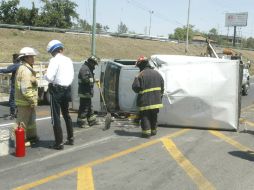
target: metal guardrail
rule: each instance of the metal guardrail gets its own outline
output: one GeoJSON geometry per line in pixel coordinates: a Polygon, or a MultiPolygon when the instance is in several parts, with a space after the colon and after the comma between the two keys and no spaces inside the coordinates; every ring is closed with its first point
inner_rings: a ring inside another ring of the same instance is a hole
{"type": "Polygon", "coordinates": [[[80,28],[80,30],[74,29],[64,29],[58,28],[42,27],[26,26],[22,25],[18,25],[4,24],[0,24],[0,28],[7,28],[16,29],[29,30],[42,31],[59,32],[65,33],[66,32],[86,33],[90,33],[91,32],[81,30],[80,28]]]}
{"type": "MultiPolygon", "coordinates": [[[[44,27],[40,27],[28,26],[20,25],[4,24],[0,24],[0,28],[5,28],[16,29],[27,30],[44,31],[51,32],[72,33],[78,33],[91,34],[91,31],[85,31],[81,29],[64,29],[58,28],[44,27]]],[[[102,35],[106,35],[114,37],[122,37],[131,38],[148,40],[163,41],[173,41],[178,43],[185,42],[183,41],[177,41],[174,39],[169,39],[166,37],[148,36],[149,35],[139,34],[120,33],[104,32],[99,32],[96,34],[102,35]]]]}
{"type": "MultiPolygon", "coordinates": [[[[38,82],[38,86],[41,87],[47,87],[48,84],[46,80],[44,78],[43,80],[43,75],[47,68],[48,63],[44,62],[42,62],[34,64],[34,70],[36,73],[36,77],[38,82]]],[[[0,93],[9,93],[10,85],[10,79],[12,74],[10,73],[1,73],[0,76],[0,84],[1,88],[0,89],[0,93]]],[[[12,64],[11,62],[9,65],[12,64]]]]}

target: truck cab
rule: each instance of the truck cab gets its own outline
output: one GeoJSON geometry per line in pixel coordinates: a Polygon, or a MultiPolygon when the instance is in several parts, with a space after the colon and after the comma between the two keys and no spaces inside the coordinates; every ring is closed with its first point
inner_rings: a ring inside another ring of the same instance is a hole
{"type": "Polygon", "coordinates": [[[249,69],[250,65],[247,61],[247,63],[244,63],[242,60],[242,56],[234,55],[233,57],[233,55],[229,58],[232,60],[239,60],[240,62],[240,69],[242,72],[240,74],[241,79],[242,77],[241,83],[242,81],[242,88],[241,93],[243,96],[247,96],[250,88],[250,76],[249,69]]]}

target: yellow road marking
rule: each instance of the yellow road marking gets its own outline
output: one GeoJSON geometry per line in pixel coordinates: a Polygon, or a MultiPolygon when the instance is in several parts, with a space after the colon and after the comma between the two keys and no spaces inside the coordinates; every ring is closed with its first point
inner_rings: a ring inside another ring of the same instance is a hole
{"type": "Polygon", "coordinates": [[[245,119],[241,118],[240,121],[241,124],[247,124],[249,126],[254,127],[254,122],[249,121],[245,119]]]}
{"type": "Polygon", "coordinates": [[[252,104],[248,106],[241,109],[241,113],[244,113],[248,111],[248,110],[253,108],[254,104],[252,104]]]}
{"type": "Polygon", "coordinates": [[[202,175],[202,173],[188,160],[176,146],[174,142],[172,140],[165,138],[161,139],[161,140],[166,148],[170,154],[183,169],[196,184],[197,185],[199,189],[206,190],[212,190],[216,188],[202,175]]]}
{"type": "Polygon", "coordinates": [[[41,185],[48,182],[49,181],[51,181],[62,177],[70,174],[75,172],[76,170],[77,172],[77,168],[72,168],[74,169],[67,170],[63,172],[59,173],[55,175],[50,176],[46,178],[44,178],[42,179],[29,184],[24,185],[16,188],[13,190],[27,190],[34,187],[41,185]]]}
{"type": "Polygon", "coordinates": [[[229,137],[228,137],[225,135],[217,131],[209,131],[210,133],[219,138],[230,144],[238,149],[242,151],[248,151],[252,149],[250,148],[245,146],[234,140],[229,137]]]}
{"type": "MultiPolygon", "coordinates": [[[[104,158],[93,161],[85,165],[91,167],[105,162],[113,159],[116,158],[123,156],[136,151],[150,146],[160,142],[160,139],[155,139],[137,146],[130,148],[120,152],[104,158]]],[[[162,138],[173,138],[179,136],[184,133],[191,129],[183,129],[181,130],[176,132],[172,134],[168,135],[162,138]]]]}
{"type": "MultiPolygon", "coordinates": [[[[160,142],[160,139],[156,139],[149,141],[140,145],[130,148],[107,157],[93,161],[84,165],[67,170],[63,172],[58,173],[54,175],[38,180],[29,184],[23,185],[19,187],[15,188],[15,190],[26,190],[40,185],[59,178],[72,173],[76,171],[81,167],[91,167],[111,160],[128,154],[132,152],[134,152],[138,150],[152,145],[160,142]]],[[[185,133],[191,129],[182,129],[174,133],[167,135],[161,138],[173,138],[181,135],[184,133],[185,133]]]]}
{"type": "Polygon", "coordinates": [[[90,167],[79,167],[78,170],[77,179],[78,177],[77,186],[77,190],[94,190],[93,176],[92,172],[92,168],[90,167]]]}

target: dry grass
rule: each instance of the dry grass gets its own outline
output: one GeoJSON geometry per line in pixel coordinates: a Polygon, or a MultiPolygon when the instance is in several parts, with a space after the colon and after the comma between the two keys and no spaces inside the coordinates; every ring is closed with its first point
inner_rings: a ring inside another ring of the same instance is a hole
{"type": "MultiPolygon", "coordinates": [[[[9,29],[0,29],[0,63],[12,62],[12,54],[19,51],[22,47],[29,46],[36,48],[40,53],[37,57],[37,61],[41,61],[43,62],[48,61],[51,57],[46,51],[46,47],[49,41],[53,39],[57,39],[63,42],[65,46],[65,54],[70,57],[74,61],[81,61],[87,58],[90,54],[91,42],[91,38],[89,35],[81,34],[71,34],[61,33],[45,32],[21,30],[9,29]]],[[[136,59],[140,55],[144,55],[148,57],[153,54],[172,54],[181,55],[185,54],[185,44],[179,44],[168,42],[164,42],[134,39],[113,37],[97,36],[96,39],[96,53],[99,57],[104,58],[115,58],[136,59]]],[[[205,52],[206,49],[206,45],[194,45],[190,44],[189,47],[189,55],[199,55],[205,52]]],[[[245,58],[254,61],[254,51],[240,50],[236,50],[242,53],[245,58]]],[[[254,66],[250,69],[254,71],[254,66]]]]}
{"type": "MultiPolygon", "coordinates": [[[[90,55],[91,39],[90,35],[78,34],[80,35],[70,34],[48,32],[28,31],[17,30],[13,29],[0,29],[0,63],[11,62],[11,56],[14,52],[18,52],[22,47],[29,46],[36,48],[40,54],[37,58],[38,61],[48,61],[50,55],[46,51],[46,47],[48,42],[53,39],[57,39],[63,42],[65,46],[65,54],[70,57],[75,61],[80,61],[86,59],[90,55]]],[[[97,36],[96,41],[96,53],[99,57],[104,58],[119,58],[136,59],[140,55],[144,55],[149,56],[153,54],[184,54],[185,44],[178,44],[167,42],[163,42],[144,40],[99,36],[97,36]]],[[[189,45],[190,55],[200,55],[200,53],[206,51],[204,46],[189,45]]]]}

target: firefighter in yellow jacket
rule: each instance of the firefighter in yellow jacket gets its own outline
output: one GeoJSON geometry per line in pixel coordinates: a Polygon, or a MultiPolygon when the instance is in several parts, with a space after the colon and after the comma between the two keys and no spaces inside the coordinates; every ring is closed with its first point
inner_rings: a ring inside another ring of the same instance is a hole
{"type": "Polygon", "coordinates": [[[25,126],[26,138],[26,142],[35,143],[39,140],[37,135],[36,124],[35,118],[36,120],[35,106],[37,106],[38,92],[38,86],[36,78],[36,74],[33,69],[34,61],[34,57],[39,53],[34,49],[29,47],[25,47],[20,50],[19,57],[21,64],[16,74],[15,87],[15,102],[17,106],[17,118],[16,123],[24,122],[25,126]]]}

